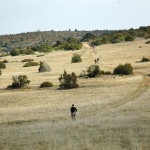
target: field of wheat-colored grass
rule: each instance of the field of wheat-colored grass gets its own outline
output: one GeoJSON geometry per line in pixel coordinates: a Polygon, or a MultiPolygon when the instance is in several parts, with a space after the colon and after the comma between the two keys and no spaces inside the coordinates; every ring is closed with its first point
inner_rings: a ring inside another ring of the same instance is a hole
{"type": "Polygon", "coordinates": [[[6,65],[6,69],[2,70],[2,74],[0,77],[0,150],[150,150],[150,144],[150,77],[148,76],[150,73],[150,62],[142,63],[137,63],[143,56],[150,57],[150,44],[145,44],[146,40],[142,39],[137,39],[132,42],[125,42],[117,44],[109,44],[98,46],[94,50],[89,47],[87,43],[83,43],[83,47],[81,50],[73,51],[54,51],[41,57],[35,57],[38,55],[18,56],[8,56],[0,59],[6,59],[10,62],[6,65]],[[127,76],[121,76],[116,78],[112,75],[107,76],[105,75],[95,78],[87,79],[79,78],[78,81],[80,87],[76,89],[66,90],[59,90],[59,77],[65,69],[68,73],[75,72],[78,76],[84,70],[95,63],[93,59],[100,58],[99,65],[101,70],[113,72],[114,68],[121,63],[123,64],[127,62],[132,64],[134,71],[133,75],[127,76]],[[11,90],[6,89],[7,86],[12,83],[12,76],[16,75],[27,75],[29,80],[31,81],[29,89],[11,90]],[[33,59],[37,62],[44,61],[49,64],[51,68],[51,72],[39,73],[38,70],[38,66],[32,67],[23,67],[24,63],[21,60],[29,58],[33,59]],[[76,121],[72,121],[70,115],[70,106],[74,103],[78,110],[76,121]],[[71,58],[75,52],[82,55],[82,62],[71,64],[71,58]],[[39,88],[40,84],[45,81],[49,81],[53,83],[55,87],[43,89],[39,88]]]}

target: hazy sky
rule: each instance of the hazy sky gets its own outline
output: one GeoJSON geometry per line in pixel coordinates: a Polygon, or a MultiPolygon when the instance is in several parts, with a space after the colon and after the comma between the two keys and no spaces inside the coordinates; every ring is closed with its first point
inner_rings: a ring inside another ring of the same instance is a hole
{"type": "Polygon", "coordinates": [[[76,29],[80,30],[109,29],[120,29],[137,28],[140,26],[146,26],[150,25],[150,0],[0,0],[0,35],[5,34],[10,34],[24,32],[42,30],[40,31],[61,30],[66,30],[70,29],[72,30],[76,29]]]}

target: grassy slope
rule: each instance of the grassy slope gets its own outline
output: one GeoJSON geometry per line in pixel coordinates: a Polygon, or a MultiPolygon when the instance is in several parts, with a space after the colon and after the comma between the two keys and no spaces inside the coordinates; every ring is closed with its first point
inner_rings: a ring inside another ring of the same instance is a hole
{"type": "Polygon", "coordinates": [[[150,108],[149,98],[150,96],[150,78],[144,75],[150,74],[150,63],[134,63],[144,56],[149,56],[150,45],[145,45],[145,40],[135,40],[137,41],[117,44],[102,45],[94,50],[90,49],[85,43],[83,49],[79,51],[72,51],[68,52],[60,51],[50,53],[42,57],[30,56],[6,57],[10,62],[0,78],[0,149],[27,150],[69,149],[99,150],[149,150],[150,144],[150,130],[149,132],[150,116],[149,112],[150,108]],[[80,88],[77,89],[61,91],[57,90],[59,76],[65,68],[69,72],[73,71],[79,74],[90,65],[94,64],[94,59],[98,57],[100,58],[100,69],[113,71],[111,70],[120,63],[130,62],[134,67],[134,75],[126,77],[115,78],[111,76],[105,76],[93,79],[79,79],[80,88]],[[11,75],[27,74],[31,82],[31,89],[12,91],[8,91],[4,89],[7,85],[11,83],[11,75]],[[38,73],[37,68],[39,67],[23,68],[23,64],[21,61],[25,58],[32,58],[36,61],[42,61],[44,60],[51,66],[52,70],[50,73],[38,73]],[[73,122],[70,118],[69,107],[74,102],[78,109],[77,120],[73,122]],[[72,54],[76,52],[82,54],[83,62],[78,64],[70,64],[71,60],[72,54]],[[56,86],[50,89],[41,90],[37,88],[42,82],[47,80],[52,81],[56,86]],[[142,45],[142,49],[138,47],[142,45]]]}

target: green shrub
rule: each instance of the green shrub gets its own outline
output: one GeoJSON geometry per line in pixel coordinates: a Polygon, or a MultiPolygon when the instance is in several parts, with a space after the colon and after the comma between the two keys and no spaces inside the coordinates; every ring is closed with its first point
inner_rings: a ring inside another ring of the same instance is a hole
{"type": "Polygon", "coordinates": [[[41,44],[43,45],[34,46],[30,48],[34,51],[43,52],[52,52],[52,47],[46,44],[41,44]]]}
{"type": "Polygon", "coordinates": [[[35,56],[37,57],[41,57],[45,55],[43,54],[39,55],[35,56]]]}
{"type": "Polygon", "coordinates": [[[23,52],[27,55],[31,55],[35,54],[33,50],[30,48],[28,49],[27,49],[23,52]]]}
{"type": "Polygon", "coordinates": [[[2,71],[0,69],[0,75],[2,75],[2,71]]]}
{"type": "Polygon", "coordinates": [[[82,48],[82,44],[80,43],[81,44],[71,43],[66,43],[63,48],[66,50],[78,50],[82,48]]]}
{"type": "Polygon", "coordinates": [[[46,81],[44,82],[40,85],[40,88],[51,87],[54,85],[50,82],[48,81],[46,81]]]}
{"type": "Polygon", "coordinates": [[[146,41],[148,42],[145,42],[145,44],[150,44],[150,41],[146,41]]]}
{"type": "Polygon", "coordinates": [[[69,37],[67,40],[67,43],[71,43],[78,44],[80,43],[80,40],[76,38],[69,37]]]}
{"type": "Polygon", "coordinates": [[[106,75],[111,75],[113,74],[109,71],[105,71],[101,70],[101,74],[106,75]]]}
{"type": "Polygon", "coordinates": [[[5,69],[6,68],[6,64],[1,61],[0,62],[0,69],[5,69]]]}
{"type": "Polygon", "coordinates": [[[149,62],[150,60],[149,58],[143,57],[140,62],[149,62]]]}
{"type": "Polygon", "coordinates": [[[82,40],[83,41],[89,41],[95,39],[96,37],[94,34],[90,33],[86,33],[82,40]]]}
{"type": "Polygon", "coordinates": [[[12,56],[16,56],[20,55],[20,50],[18,49],[14,49],[10,51],[10,55],[12,56]]]}
{"type": "Polygon", "coordinates": [[[4,63],[8,63],[9,61],[5,59],[6,60],[1,61],[4,63]]]}
{"type": "Polygon", "coordinates": [[[89,78],[93,78],[101,74],[100,69],[98,65],[94,65],[90,66],[87,70],[87,75],[89,78]]]}
{"type": "Polygon", "coordinates": [[[51,71],[51,69],[49,65],[44,62],[40,62],[39,72],[47,72],[51,71]]]}
{"type": "Polygon", "coordinates": [[[28,62],[35,61],[33,59],[23,59],[22,62],[28,62]]]}
{"type": "Polygon", "coordinates": [[[134,41],[135,38],[133,38],[135,37],[130,34],[128,34],[127,36],[126,34],[125,41],[134,41]]]}
{"type": "Polygon", "coordinates": [[[7,88],[18,89],[19,88],[23,88],[27,86],[30,82],[31,81],[27,79],[29,78],[25,75],[21,75],[17,76],[13,76],[12,78],[13,82],[11,86],[10,84],[7,88]]]}
{"type": "Polygon", "coordinates": [[[122,75],[128,75],[133,74],[133,68],[131,64],[129,63],[127,63],[123,65],[121,64],[119,65],[114,69],[113,74],[122,75]]]}
{"type": "Polygon", "coordinates": [[[30,62],[26,63],[23,67],[29,67],[34,66],[38,66],[40,64],[37,62],[30,62]]]}
{"type": "Polygon", "coordinates": [[[77,54],[74,54],[72,57],[71,63],[72,62],[73,63],[77,63],[82,62],[82,60],[81,55],[77,54]]]}
{"type": "Polygon", "coordinates": [[[64,74],[60,75],[59,79],[60,85],[59,84],[60,89],[67,89],[78,88],[79,86],[77,82],[77,77],[75,73],[73,71],[71,74],[67,74],[66,70],[65,72],[64,70],[64,74]]]}

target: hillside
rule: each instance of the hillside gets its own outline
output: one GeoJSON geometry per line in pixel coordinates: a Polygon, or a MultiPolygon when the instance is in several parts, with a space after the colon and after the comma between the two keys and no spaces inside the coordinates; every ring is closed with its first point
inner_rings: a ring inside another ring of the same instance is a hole
{"type": "Polygon", "coordinates": [[[6,56],[1,58],[1,60],[7,59],[10,62],[6,64],[6,69],[3,69],[0,78],[0,149],[5,150],[10,149],[15,150],[19,149],[28,150],[49,150],[53,149],[58,150],[126,150],[149,150],[150,144],[150,132],[149,128],[150,120],[150,104],[149,100],[150,94],[150,77],[148,76],[150,73],[150,62],[137,63],[143,56],[150,57],[150,44],[144,44],[150,39],[137,38],[133,41],[117,43],[118,44],[106,44],[98,46],[93,49],[87,43],[83,43],[82,49],[75,51],[53,51],[41,57],[37,57],[38,53],[33,55],[15,56],[6,56]],[[129,62],[133,65],[134,71],[133,75],[116,77],[112,75],[103,75],[99,77],[86,79],[82,78],[78,78],[79,88],[70,90],[58,90],[59,81],[58,79],[65,69],[69,74],[73,71],[78,75],[84,70],[95,63],[94,62],[95,57],[100,59],[99,65],[102,70],[111,71],[119,64],[129,62]],[[30,81],[30,88],[18,90],[7,90],[6,86],[12,83],[12,76],[19,75],[27,75],[30,81]],[[51,72],[41,73],[38,72],[38,66],[32,67],[23,67],[24,63],[21,61],[24,59],[29,59],[33,59],[37,62],[44,61],[49,64],[51,68],[51,72]],[[78,109],[76,121],[72,121],[70,117],[70,107],[73,103],[78,109]],[[82,62],[73,64],[71,62],[71,58],[74,53],[82,54],[82,62]],[[54,87],[45,89],[40,89],[39,86],[44,81],[48,81],[53,82],[54,87]]]}
{"type": "Polygon", "coordinates": [[[8,51],[12,49],[17,49],[17,48],[21,49],[25,49],[30,46],[41,44],[47,44],[51,45],[55,43],[57,41],[64,41],[69,37],[77,38],[79,39],[83,38],[84,35],[89,32],[96,35],[96,36],[100,36],[104,34],[114,32],[114,31],[103,30],[87,31],[81,31],[75,30],[77,31],[44,31],[30,32],[18,34],[10,35],[4,35],[0,36],[0,50],[4,51],[2,52],[8,51]]]}

